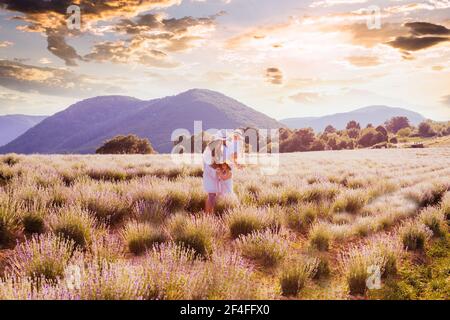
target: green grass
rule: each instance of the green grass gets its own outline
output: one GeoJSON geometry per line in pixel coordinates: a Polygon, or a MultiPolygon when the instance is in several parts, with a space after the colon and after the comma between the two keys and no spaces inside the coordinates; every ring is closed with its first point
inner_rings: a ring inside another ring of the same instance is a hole
{"type": "Polygon", "coordinates": [[[450,296],[450,236],[447,230],[445,236],[437,240],[428,247],[425,252],[425,263],[419,264],[408,261],[404,263],[398,272],[398,276],[385,282],[382,289],[369,292],[369,299],[402,300],[448,300],[450,296]]]}

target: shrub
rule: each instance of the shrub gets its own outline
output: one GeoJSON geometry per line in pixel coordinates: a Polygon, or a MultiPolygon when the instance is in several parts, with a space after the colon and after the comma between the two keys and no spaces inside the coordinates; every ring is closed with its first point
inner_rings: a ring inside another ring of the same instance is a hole
{"type": "Polygon", "coordinates": [[[316,249],[320,251],[328,251],[330,246],[330,242],[332,241],[333,237],[333,235],[331,231],[328,227],[328,226],[322,223],[317,223],[310,229],[309,236],[309,241],[311,246],[316,249]]]}
{"type": "Polygon", "coordinates": [[[88,212],[83,210],[78,207],[68,207],[62,209],[55,217],[51,224],[52,229],[55,234],[67,239],[72,240],[76,246],[84,248],[91,244],[92,238],[96,223],[94,219],[90,216],[88,212]]]}
{"type": "Polygon", "coordinates": [[[420,208],[437,205],[442,199],[448,187],[444,184],[438,183],[434,183],[427,185],[408,191],[407,197],[416,202],[420,208]]]}
{"type": "Polygon", "coordinates": [[[317,259],[317,266],[313,273],[312,278],[315,280],[317,280],[328,277],[331,273],[330,264],[328,259],[324,257],[320,256],[317,259]]]}
{"type": "Polygon", "coordinates": [[[145,269],[135,266],[126,262],[120,261],[112,263],[104,261],[100,264],[91,262],[83,263],[80,261],[79,265],[75,266],[81,269],[81,279],[79,289],[70,291],[66,289],[62,299],[102,300],[139,300],[143,298],[143,294],[147,288],[143,280],[145,277],[145,269]],[[67,299],[64,295],[69,295],[67,299]]]}
{"type": "Polygon", "coordinates": [[[189,298],[196,300],[212,300],[235,299],[239,300],[244,299],[259,299],[267,297],[267,293],[261,292],[259,285],[255,285],[255,277],[253,271],[243,259],[236,253],[221,252],[218,254],[213,254],[210,261],[202,264],[190,272],[191,276],[192,282],[189,298]]]}
{"type": "Polygon", "coordinates": [[[139,255],[143,253],[154,245],[159,244],[165,242],[167,238],[163,231],[159,228],[153,227],[149,224],[143,223],[132,222],[127,224],[122,234],[124,239],[127,244],[129,251],[136,255],[139,255]]]}
{"type": "Polygon", "coordinates": [[[88,195],[86,199],[83,199],[83,208],[88,210],[93,213],[98,221],[108,224],[116,224],[120,222],[128,215],[132,212],[131,206],[128,200],[124,199],[117,194],[112,192],[103,192],[101,193],[95,193],[88,195]]]}
{"type": "Polygon", "coordinates": [[[358,254],[353,256],[349,262],[347,266],[347,271],[346,276],[347,282],[349,289],[350,295],[363,295],[367,290],[367,286],[366,282],[369,276],[368,269],[368,263],[367,258],[362,255],[358,254]]]}
{"type": "Polygon", "coordinates": [[[45,216],[46,216],[44,211],[39,209],[34,210],[30,211],[24,213],[21,218],[23,227],[25,232],[29,234],[33,234],[36,233],[40,234],[45,232],[45,216]]]}
{"type": "Polygon", "coordinates": [[[30,277],[35,280],[39,280],[43,279],[55,281],[64,275],[64,271],[68,263],[72,256],[74,247],[72,241],[67,241],[59,237],[47,234],[47,235],[34,236],[30,241],[27,241],[17,247],[9,262],[10,270],[16,274],[21,276],[30,277]]]}
{"type": "Polygon", "coordinates": [[[409,137],[412,131],[411,128],[407,127],[408,128],[404,128],[398,131],[397,134],[400,137],[409,137]]]}
{"type": "Polygon", "coordinates": [[[142,139],[135,135],[129,135],[127,136],[119,135],[105,142],[104,145],[97,149],[96,152],[98,154],[149,154],[154,153],[153,147],[148,139],[142,137],[142,139]]]}
{"type": "Polygon", "coordinates": [[[4,163],[9,166],[13,166],[20,162],[20,159],[18,155],[14,154],[7,154],[9,155],[4,156],[2,160],[3,162],[4,163]]]}
{"type": "Polygon", "coordinates": [[[181,246],[194,251],[197,257],[208,258],[212,252],[213,246],[213,236],[215,227],[212,221],[207,219],[195,218],[190,219],[187,217],[180,214],[173,217],[169,223],[169,229],[174,242],[181,246]]]}
{"type": "Polygon", "coordinates": [[[104,235],[97,236],[93,242],[89,252],[89,257],[92,262],[97,262],[99,266],[106,262],[107,263],[115,262],[123,258],[125,251],[123,240],[119,237],[106,234],[102,234],[104,235]]]}
{"type": "Polygon", "coordinates": [[[8,167],[4,167],[0,166],[0,186],[6,186],[7,184],[11,182],[14,177],[14,173],[12,169],[8,167]]]}
{"type": "Polygon", "coordinates": [[[225,220],[230,232],[231,238],[235,239],[242,235],[244,236],[249,234],[255,231],[261,230],[267,226],[267,224],[264,220],[264,213],[260,210],[255,209],[251,208],[238,208],[233,210],[226,216],[225,220]]]}
{"type": "Polygon", "coordinates": [[[402,225],[399,231],[402,242],[405,249],[414,251],[415,250],[423,250],[425,246],[427,240],[431,237],[432,233],[424,224],[416,222],[408,221],[402,225]]]}
{"type": "Polygon", "coordinates": [[[17,205],[9,200],[5,203],[1,202],[0,198],[0,248],[9,245],[13,239],[15,233],[18,229],[17,218],[17,205]]]}
{"type": "Polygon", "coordinates": [[[450,223],[450,192],[447,192],[442,198],[442,200],[440,208],[444,216],[447,221],[447,223],[450,223]]]}
{"type": "Polygon", "coordinates": [[[339,189],[335,185],[323,183],[324,184],[320,183],[309,186],[303,190],[303,194],[302,197],[304,202],[314,202],[312,203],[323,201],[329,201],[335,198],[338,193],[339,193],[339,189]]]}
{"type": "Polygon", "coordinates": [[[95,169],[90,169],[87,173],[88,176],[92,179],[100,181],[108,181],[115,182],[124,181],[128,179],[129,179],[129,177],[125,171],[117,168],[93,168],[95,169]]]}
{"type": "Polygon", "coordinates": [[[298,207],[292,210],[288,210],[285,215],[287,226],[291,229],[295,231],[302,232],[306,232],[309,228],[315,221],[317,218],[318,212],[317,214],[317,209],[314,205],[310,204],[305,204],[298,207]]]}
{"type": "Polygon", "coordinates": [[[194,190],[190,192],[189,196],[189,200],[186,207],[186,210],[191,213],[197,213],[203,210],[206,202],[207,195],[205,194],[200,190],[194,190]]]}
{"type": "Polygon", "coordinates": [[[443,213],[437,208],[432,207],[428,207],[421,212],[420,217],[422,223],[426,226],[432,231],[434,236],[441,236],[445,234],[446,227],[445,224],[445,219],[443,213]]]}
{"type": "Polygon", "coordinates": [[[313,259],[309,261],[293,261],[286,264],[281,270],[279,279],[282,293],[285,296],[296,296],[299,292],[305,285],[307,280],[316,272],[318,261],[313,259]]]}
{"type": "Polygon", "coordinates": [[[278,266],[287,254],[287,249],[285,240],[280,237],[280,235],[269,230],[261,232],[255,232],[246,236],[241,236],[238,240],[237,245],[244,256],[255,261],[263,267],[272,268],[278,266]]]}
{"type": "Polygon", "coordinates": [[[359,210],[363,208],[367,201],[367,197],[364,193],[357,191],[347,191],[338,196],[333,205],[333,211],[338,212],[344,212],[355,213],[359,211],[359,210]]]}
{"type": "Polygon", "coordinates": [[[342,254],[340,258],[341,265],[344,267],[343,271],[346,276],[347,284],[352,295],[363,294],[367,291],[367,282],[370,276],[377,276],[374,272],[378,270],[381,277],[388,277],[396,274],[398,261],[401,257],[403,252],[401,248],[401,244],[395,239],[388,237],[378,237],[370,240],[369,244],[350,247],[348,251],[342,254]]]}
{"type": "Polygon", "coordinates": [[[219,214],[219,215],[229,211],[238,206],[238,201],[236,197],[234,196],[221,196],[217,198],[215,209],[215,213],[219,214]]]}
{"type": "Polygon", "coordinates": [[[164,205],[157,203],[150,203],[143,201],[136,203],[135,210],[135,215],[137,220],[141,222],[149,222],[153,224],[162,224],[166,219],[169,215],[164,205]]]}
{"type": "Polygon", "coordinates": [[[287,190],[283,191],[282,196],[281,194],[281,199],[283,199],[283,203],[284,203],[289,206],[297,204],[302,201],[302,193],[296,189],[292,188],[288,188],[287,190]]]}
{"type": "Polygon", "coordinates": [[[187,206],[189,199],[188,195],[183,191],[181,190],[169,190],[165,197],[165,205],[167,210],[171,213],[182,210],[187,206]]]}

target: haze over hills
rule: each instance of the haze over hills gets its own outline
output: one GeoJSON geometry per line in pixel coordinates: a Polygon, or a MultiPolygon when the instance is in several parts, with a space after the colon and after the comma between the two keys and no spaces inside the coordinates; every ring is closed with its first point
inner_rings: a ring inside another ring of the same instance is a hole
{"type": "Polygon", "coordinates": [[[39,123],[47,117],[45,116],[40,116],[18,115],[5,115],[0,117],[0,147],[10,142],[18,137],[24,133],[29,129],[33,127],[39,123]]]}
{"type": "Polygon", "coordinates": [[[243,126],[252,126],[260,128],[275,128],[284,127],[281,123],[233,99],[215,91],[194,89],[177,95],[154,100],[146,101],[124,96],[102,96],[81,101],[58,113],[46,119],[10,143],[0,148],[0,153],[14,152],[27,154],[34,153],[52,154],[63,153],[93,153],[106,140],[120,134],[135,134],[141,137],[149,138],[153,146],[158,152],[164,153],[172,151],[171,135],[173,131],[180,128],[185,129],[194,134],[194,121],[202,120],[203,124],[203,130],[214,128],[227,128],[231,129],[243,126]]]}
{"type": "Polygon", "coordinates": [[[316,132],[320,132],[324,130],[326,126],[331,125],[340,130],[345,128],[349,121],[354,120],[360,123],[363,128],[370,123],[374,125],[384,124],[385,121],[396,116],[407,116],[412,125],[417,125],[426,119],[418,113],[406,109],[383,106],[369,106],[349,112],[341,113],[319,117],[315,117],[293,118],[280,120],[280,122],[292,129],[304,128],[309,127],[313,128],[316,132]]]}

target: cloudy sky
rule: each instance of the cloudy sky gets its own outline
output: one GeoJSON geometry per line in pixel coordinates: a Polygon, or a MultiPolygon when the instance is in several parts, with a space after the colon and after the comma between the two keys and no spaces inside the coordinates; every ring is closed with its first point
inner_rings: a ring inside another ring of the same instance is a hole
{"type": "Polygon", "coordinates": [[[117,94],[149,99],[176,94],[192,88],[205,88],[219,91],[275,118],[319,115],[347,111],[369,105],[382,104],[409,108],[435,120],[450,120],[450,0],[178,0],[0,0],[0,114],[52,114],[79,100],[92,96],[117,94]],[[76,16],[67,13],[67,8],[74,4],[79,5],[81,18],[80,29],[76,24],[76,16]]]}

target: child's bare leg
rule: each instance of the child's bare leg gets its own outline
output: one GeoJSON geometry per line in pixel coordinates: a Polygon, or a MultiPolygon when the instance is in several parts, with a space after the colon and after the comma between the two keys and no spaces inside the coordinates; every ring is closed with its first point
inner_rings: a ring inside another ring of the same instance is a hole
{"type": "Polygon", "coordinates": [[[209,214],[213,214],[214,212],[216,201],[216,194],[212,193],[209,193],[207,198],[206,201],[205,208],[205,212],[209,214]]]}

